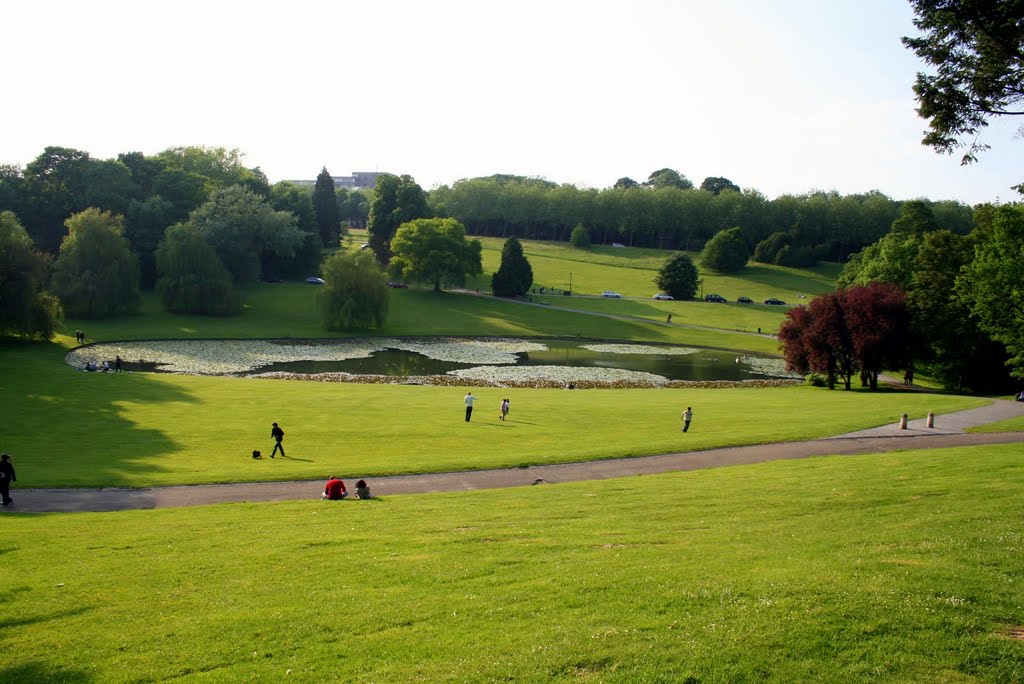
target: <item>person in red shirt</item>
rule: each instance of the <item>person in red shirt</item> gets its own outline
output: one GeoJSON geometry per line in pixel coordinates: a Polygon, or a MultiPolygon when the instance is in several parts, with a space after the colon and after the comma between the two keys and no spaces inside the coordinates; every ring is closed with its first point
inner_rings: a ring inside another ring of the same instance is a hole
{"type": "Polygon", "coordinates": [[[340,500],[346,498],[348,494],[344,482],[332,474],[326,483],[324,491],[322,495],[322,499],[333,500],[340,500]]]}

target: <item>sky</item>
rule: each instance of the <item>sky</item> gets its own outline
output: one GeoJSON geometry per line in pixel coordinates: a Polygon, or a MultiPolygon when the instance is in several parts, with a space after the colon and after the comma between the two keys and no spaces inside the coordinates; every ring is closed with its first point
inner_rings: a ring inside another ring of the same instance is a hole
{"type": "Polygon", "coordinates": [[[654,170],[672,167],[698,185],[707,176],[721,176],[771,197],[826,189],[848,194],[878,190],[896,199],[927,198],[972,203],[1015,200],[1011,186],[1024,180],[1019,158],[1023,144],[1014,122],[992,124],[981,138],[993,147],[973,165],[960,166],[960,155],[940,155],[919,142],[928,124],[916,115],[912,84],[923,65],[900,42],[900,36],[916,34],[910,5],[899,0],[514,0],[345,0],[124,2],[51,0],[0,4],[6,58],[0,113],[0,163],[27,165],[48,146],[72,147],[106,159],[131,150],[151,155],[172,146],[199,145],[240,149],[246,166],[259,166],[271,180],[313,179],[324,166],[335,176],[372,170],[411,175],[425,188],[502,172],[603,189],[625,175],[641,182],[654,170]]]}

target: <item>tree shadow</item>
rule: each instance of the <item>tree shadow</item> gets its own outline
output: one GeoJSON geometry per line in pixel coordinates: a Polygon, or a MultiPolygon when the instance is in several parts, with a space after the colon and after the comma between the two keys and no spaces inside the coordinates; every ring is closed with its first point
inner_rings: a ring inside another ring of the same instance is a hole
{"type": "Polygon", "coordinates": [[[36,662],[15,665],[8,667],[0,667],[0,682],[20,682],[29,683],[34,682],[52,684],[77,684],[96,681],[93,676],[84,670],[72,668],[50,663],[40,663],[36,662]]]}
{"type": "Polygon", "coordinates": [[[182,448],[182,444],[163,431],[141,427],[129,419],[125,405],[176,403],[199,403],[191,394],[155,375],[135,374],[122,381],[122,374],[98,374],[78,371],[64,363],[65,348],[52,342],[27,345],[0,343],[0,414],[5,416],[5,450],[14,455],[19,487],[96,485],[121,486],[138,483],[132,476],[149,474],[166,470],[155,464],[153,457],[171,454],[182,448]],[[72,451],[70,445],[81,446],[72,451]]]}

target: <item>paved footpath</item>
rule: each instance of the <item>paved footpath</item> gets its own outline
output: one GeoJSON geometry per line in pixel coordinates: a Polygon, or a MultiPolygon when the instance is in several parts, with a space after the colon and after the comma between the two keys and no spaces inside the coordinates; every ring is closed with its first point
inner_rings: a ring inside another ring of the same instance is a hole
{"type": "MultiPolygon", "coordinates": [[[[630,458],[506,469],[457,472],[373,478],[370,484],[375,496],[473,490],[604,479],[829,455],[851,455],[891,451],[1024,442],[1024,432],[968,434],[966,428],[1024,415],[1024,403],[996,399],[991,405],[935,417],[935,427],[927,428],[925,419],[911,421],[905,430],[894,424],[816,440],[755,445],[630,458]]],[[[27,489],[11,491],[16,503],[10,510],[20,512],[63,512],[108,511],[204,505],[233,502],[270,502],[319,498],[324,480],[306,481],[178,486],[137,489],[115,488],[87,489],[27,489]]]]}

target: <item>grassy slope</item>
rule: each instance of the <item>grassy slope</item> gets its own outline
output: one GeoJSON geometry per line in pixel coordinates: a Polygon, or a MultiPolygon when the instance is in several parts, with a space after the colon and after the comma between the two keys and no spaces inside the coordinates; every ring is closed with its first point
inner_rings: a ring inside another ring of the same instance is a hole
{"type": "Polygon", "coordinates": [[[79,515],[5,515],[0,581],[5,588],[1,681],[279,681],[290,675],[295,681],[914,682],[1023,681],[1021,645],[1003,635],[1022,624],[1018,580],[1024,572],[1019,493],[1024,486],[1024,447],[1004,446],[785,462],[639,478],[504,490],[389,498],[372,502],[303,502],[79,515]]]}

